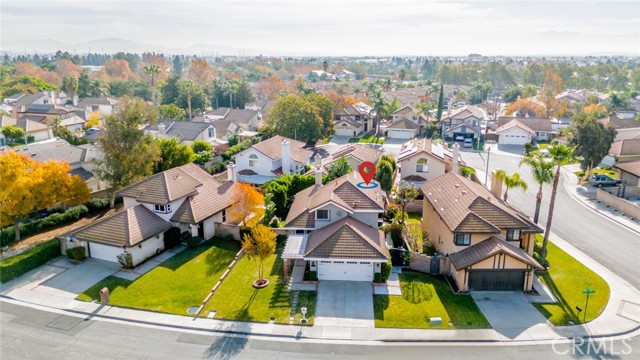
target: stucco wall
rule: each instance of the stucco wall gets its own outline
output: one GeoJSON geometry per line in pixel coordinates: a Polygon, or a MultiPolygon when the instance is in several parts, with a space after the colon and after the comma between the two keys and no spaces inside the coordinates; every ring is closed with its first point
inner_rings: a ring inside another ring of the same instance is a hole
{"type": "Polygon", "coordinates": [[[127,249],[131,253],[134,266],[138,265],[140,263],[146,259],[156,254],[158,250],[164,250],[164,240],[163,242],[164,234],[160,233],[157,238],[154,236],[140,243],[141,247],[137,245],[127,249]]]}
{"type": "Polygon", "coordinates": [[[636,218],[640,218],[640,206],[635,205],[630,202],[612,195],[601,189],[598,189],[596,193],[596,200],[600,201],[612,207],[629,216],[636,218]]]}
{"type": "Polygon", "coordinates": [[[444,162],[440,160],[426,154],[422,154],[420,155],[414,156],[401,162],[400,161],[401,170],[401,174],[402,178],[412,175],[418,175],[423,177],[430,181],[444,174],[446,170],[446,166],[444,162]],[[428,168],[428,172],[416,172],[417,165],[417,161],[422,158],[427,159],[428,168]]]}
{"type": "Polygon", "coordinates": [[[273,176],[273,173],[271,171],[274,167],[273,160],[254,149],[250,148],[238,154],[234,158],[238,172],[242,170],[249,169],[255,172],[260,175],[267,176],[273,176]],[[249,167],[249,156],[254,154],[258,156],[258,162],[257,166],[253,167],[249,167]]]}

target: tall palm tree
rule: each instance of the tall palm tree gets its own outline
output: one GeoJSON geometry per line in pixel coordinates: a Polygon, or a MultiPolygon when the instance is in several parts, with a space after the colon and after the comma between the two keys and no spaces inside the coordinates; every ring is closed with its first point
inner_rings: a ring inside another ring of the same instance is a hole
{"type": "Polygon", "coordinates": [[[161,71],[160,67],[152,64],[153,65],[148,65],[144,67],[144,70],[146,74],[150,76],[151,80],[152,92],[152,101],[155,106],[156,104],[156,93],[155,78],[161,71]]]}
{"type": "Polygon", "coordinates": [[[497,170],[496,173],[497,178],[503,180],[504,184],[506,188],[505,192],[503,196],[504,201],[507,202],[508,198],[508,193],[509,189],[514,188],[520,188],[525,192],[528,188],[527,183],[522,179],[518,173],[514,173],[510,175],[503,170],[497,170]]]}
{"type": "Polygon", "coordinates": [[[541,153],[536,156],[528,156],[523,158],[520,164],[524,164],[529,166],[532,172],[534,180],[540,185],[536,197],[536,203],[534,217],[534,223],[538,223],[539,216],[542,198],[543,196],[543,185],[546,183],[551,183],[554,178],[554,163],[550,161],[546,161],[541,153]]]}
{"type": "Polygon", "coordinates": [[[229,105],[230,108],[233,108],[233,97],[238,91],[240,87],[240,82],[236,79],[231,79],[229,80],[225,80],[224,83],[223,87],[223,91],[229,95],[230,102],[229,105]]]}
{"type": "Polygon", "coordinates": [[[179,82],[179,86],[180,92],[181,92],[186,96],[188,105],[189,118],[191,121],[192,117],[192,111],[191,102],[193,94],[198,90],[198,86],[195,82],[191,80],[186,79],[184,80],[180,80],[179,82]]]}
{"type": "Polygon", "coordinates": [[[548,215],[541,252],[541,258],[543,263],[546,262],[547,246],[550,233],[556,197],[557,189],[559,182],[561,166],[572,157],[572,149],[563,144],[555,143],[553,146],[549,147],[549,154],[555,167],[555,173],[553,183],[548,215]]]}
{"type": "Polygon", "coordinates": [[[379,88],[375,88],[374,92],[372,97],[373,107],[376,113],[376,135],[380,135],[380,125],[381,121],[385,114],[385,107],[387,106],[387,102],[383,95],[382,96],[382,92],[379,88]]]}

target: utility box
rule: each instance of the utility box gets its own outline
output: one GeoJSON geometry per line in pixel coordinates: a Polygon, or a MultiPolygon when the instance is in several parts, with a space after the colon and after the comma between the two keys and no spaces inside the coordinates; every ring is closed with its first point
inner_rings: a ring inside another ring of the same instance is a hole
{"type": "Polygon", "coordinates": [[[106,287],[104,287],[104,288],[100,290],[100,294],[101,302],[102,305],[108,305],[109,301],[109,289],[106,287]]]}
{"type": "Polygon", "coordinates": [[[442,318],[440,317],[431,317],[429,321],[431,326],[441,326],[442,324],[442,318]]]}

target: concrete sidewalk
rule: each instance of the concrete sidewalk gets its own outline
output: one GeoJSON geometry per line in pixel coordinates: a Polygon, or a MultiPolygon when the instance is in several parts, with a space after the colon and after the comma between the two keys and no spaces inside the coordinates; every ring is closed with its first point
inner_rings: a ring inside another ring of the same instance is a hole
{"type": "Polygon", "coordinates": [[[2,297],[0,301],[101,321],[119,322],[140,326],[161,328],[167,330],[226,333],[313,342],[332,341],[363,341],[381,342],[386,341],[409,342],[456,342],[477,343],[488,342],[509,343],[554,342],[564,338],[592,336],[605,337],[609,336],[624,337],[640,335],[640,291],[598,263],[564,240],[552,234],[551,241],[601,276],[610,285],[611,295],[609,301],[601,316],[587,324],[562,327],[544,326],[514,333],[501,332],[494,329],[427,330],[423,329],[388,329],[369,327],[346,327],[285,325],[229,321],[167,314],[108,306],[74,300],[75,295],[67,291],[63,293],[44,291],[55,277],[67,272],[68,276],[84,277],[87,271],[66,272],[70,270],[58,267],[53,263],[42,266],[2,286],[0,290],[2,297]]]}

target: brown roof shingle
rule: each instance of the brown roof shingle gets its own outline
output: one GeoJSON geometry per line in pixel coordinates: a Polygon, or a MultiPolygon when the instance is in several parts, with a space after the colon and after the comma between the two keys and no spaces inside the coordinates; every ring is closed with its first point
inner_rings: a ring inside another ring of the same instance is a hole
{"type": "Polygon", "coordinates": [[[313,153],[313,151],[304,148],[305,143],[277,135],[252,146],[252,148],[260,152],[271,159],[274,160],[280,159],[282,155],[282,142],[287,139],[290,143],[290,147],[291,159],[299,163],[305,164],[309,160],[313,153]]]}
{"type": "Polygon", "coordinates": [[[455,253],[449,255],[451,262],[457,271],[461,270],[499,253],[504,253],[528,265],[530,265],[540,270],[544,270],[544,268],[532,257],[525,251],[495,236],[492,236],[487,239],[455,253]]]}
{"type": "Polygon", "coordinates": [[[614,166],[619,169],[632,174],[636,176],[640,177],[640,159],[639,161],[635,161],[622,163],[618,163],[614,166]]]}
{"type": "Polygon", "coordinates": [[[197,188],[204,185],[191,175],[187,170],[192,173],[197,171],[207,173],[198,167],[188,166],[194,164],[189,164],[184,166],[170,169],[146,178],[132,185],[117,192],[117,195],[125,197],[133,197],[139,202],[157,204],[166,204],[170,202],[198,192],[197,188]]]}
{"type": "Polygon", "coordinates": [[[367,259],[374,259],[385,260],[387,257],[387,251],[384,239],[384,233],[351,217],[345,217],[311,233],[308,238],[304,257],[317,258],[367,259]]]}

